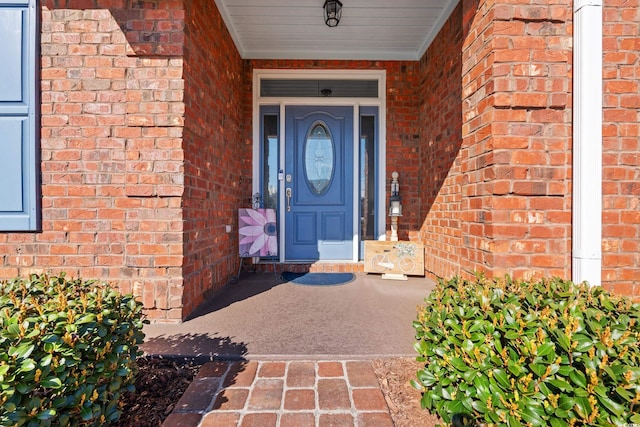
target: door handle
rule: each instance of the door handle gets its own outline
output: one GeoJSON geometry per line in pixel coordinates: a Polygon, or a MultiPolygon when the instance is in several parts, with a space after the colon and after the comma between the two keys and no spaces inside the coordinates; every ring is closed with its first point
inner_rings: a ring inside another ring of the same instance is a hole
{"type": "Polygon", "coordinates": [[[287,211],[290,212],[291,210],[291,204],[292,190],[289,186],[289,188],[286,188],[286,192],[285,192],[287,200],[287,211]]]}

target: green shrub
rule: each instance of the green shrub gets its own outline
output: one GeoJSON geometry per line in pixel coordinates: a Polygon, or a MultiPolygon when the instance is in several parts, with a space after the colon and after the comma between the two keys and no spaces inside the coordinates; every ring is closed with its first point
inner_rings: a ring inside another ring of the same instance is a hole
{"type": "Polygon", "coordinates": [[[0,283],[0,425],[36,426],[59,425],[104,425],[117,420],[120,415],[118,404],[122,390],[132,390],[136,367],[135,360],[139,354],[138,345],[143,341],[142,324],[142,306],[130,295],[123,295],[103,284],[79,279],[68,279],[62,274],[57,277],[33,275],[28,279],[18,278],[0,283]]]}
{"type": "Polygon", "coordinates": [[[445,422],[450,423],[454,414],[471,416],[479,424],[518,426],[621,426],[640,423],[640,305],[627,299],[612,297],[599,287],[591,287],[557,279],[529,282],[488,279],[479,276],[474,282],[456,278],[447,282],[441,281],[419,310],[414,326],[417,340],[415,347],[425,367],[417,372],[413,385],[422,391],[422,407],[438,414],[445,422]]]}

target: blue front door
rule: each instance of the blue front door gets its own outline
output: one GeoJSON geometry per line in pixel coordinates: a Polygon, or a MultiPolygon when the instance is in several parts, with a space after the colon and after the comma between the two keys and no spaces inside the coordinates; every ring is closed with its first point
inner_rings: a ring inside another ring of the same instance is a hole
{"type": "Polygon", "coordinates": [[[285,256],[288,261],[349,260],[353,258],[354,223],[353,214],[353,107],[328,107],[288,106],[285,112],[286,133],[285,154],[285,256]]]}

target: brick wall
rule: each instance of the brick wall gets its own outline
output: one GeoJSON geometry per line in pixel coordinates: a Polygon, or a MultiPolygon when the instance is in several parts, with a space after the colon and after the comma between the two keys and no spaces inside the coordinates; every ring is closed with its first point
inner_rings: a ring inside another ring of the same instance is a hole
{"type": "MultiPolygon", "coordinates": [[[[419,88],[419,66],[418,62],[402,61],[367,61],[317,60],[254,60],[247,61],[245,81],[251,82],[253,69],[333,69],[386,70],[387,124],[387,165],[386,192],[388,197],[392,171],[398,171],[403,205],[403,216],[400,220],[398,232],[400,239],[417,239],[420,222],[419,214],[421,195],[418,176],[419,164],[419,112],[418,107],[420,103],[419,88]]],[[[252,117],[250,91],[246,101],[250,104],[245,110],[245,121],[250,122],[252,117]]],[[[249,126],[245,132],[245,142],[250,145],[252,140],[251,130],[249,126]]],[[[385,211],[384,215],[387,221],[386,229],[390,230],[390,223],[385,211]]],[[[389,206],[387,200],[385,206],[389,206]]]]}
{"type": "Polygon", "coordinates": [[[570,184],[571,114],[569,93],[571,89],[571,8],[542,1],[532,1],[525,5],[516,5],[506,1],[492,2],[481,1],[472,8],[475,12],[463,45],[462,87],[463,101],[463,145],[461,151],[462,179],[462,207],[465,219],[462,223],[462,268],[468,271],[483,271],[498,275],[509,273],[515,277],[554,276],[571,277],[571,192],[570,184]]]}
{"type": "Polygon", "coordinates": [[[52,1],[44,6],[42,39],[43,63],[43,234],[0,235],[12,243],[8,251],[23,254],[20,259],[5,257],[3,276],[23,275],[27,270],[64,269],[71,274],[104,279],[125,290],[139,294],[152,321],[179,321],[191,312],[209,291],[219,289],[235,275],[237,264],[235,233],[227,234],[224,226],[235,224],[242,188],[251,186],[247,179],[243,185],[242,176],[250,176],[250,151],[243,143],[243,64],[213,2],[187,2],[171,0],[143,1],[103,1],[52,1]],[[37,243],[33,245],[13,244],[13,240],[37,243]]]}
{"type": "MultiPolygon", "coordinates": [[[[571,111],[572,11],[570,5],[551,5],[543,1],[530,2],[526,5],[469,0],[459,6],[423,58],[423,126],[421,148],[424,222],[421,235],[427,244],[426,269],[439,276],[480,271],[498,275],[509,273],[516,277],[553,276],[571,278],[571,111]],[[447,116],[457,117],[459,107],[461,111],[462,147],[458,143],[447,116]],[[462,77],[458,80],[457,55],[450,54],[459,51],[462,56],[462,77]],[[458,81],[462,83],[461,102],[456,102],[458,81]],[[461,243],[457,244],[457,226],[461,230],[461,243]],[[461,30],[463,46],[456,45],[461,30]],[[449,103],[441,102],[450,93],[449,103]],[[438,150],[435,141],[439,141],[443,150],[438,150]]],[[[640,276],[640,185],[639,106],[639,3],[611,1],[604,5],[604,151],[603,272],[602,279],[605,287],[619,294],[638,296],[640,276]]]]}
{"type": "MultiPolygon", "coordinates": [[[[398,236],[400,240],[414,240],[418,239],[421,222],[420,211],[421,201],[423,196],[419,174],[420,168],[420,140],[422,131],[420,127],[420,64],[416,62],[386,62],[387,76],[387,145],[386,149],[387,187],[387,196],[389,192],[389,185],[391,181],[391,174],[395,171],[399,172],[400,194],[402,199],[403,215],[399,220],[398,227],[398,236]]],[[[386,199],[385,207],[390,203],[386,199]]],[[[391,223],[388,216],[387,224],[391,223]]],[[[391,229],[389,224],[386,229],[391,229]]]]}
{"type": "Polygon", "coordinates": [[[420,163],[419,176],[421,188],[421,203],[420,210],[421,228],[420,239],[425,243],[425,269],[428,274],[441,277],[449,277],[461,274],[461,222],[465,217],[465,212],[461,212],[461,172],[460,149],[462,142],[462,100],[461,86],[462,64],[462,5],[459,5],[453,13],[423,57],[420,62],[421,85],[420,92],[421,97],[420,114],[421,126],[420,163]]]}
{"type": "MultiPolygon", "coordinates": [[[[45,9],[50,10],[86,11],[91,10],[108,10],[119,26],[126,39],[128,52],[146,56],[150,55],[161,56],[181,56],[183,52],[184,38],[184,13],[182,0],[42,0],[42,4],[45,9]]],[[[81,16],[78,14],[71,14],[71,16],[81,16]]],[[[100,33],[97,37],[101,37],[100,33]]]]}
{"type": "Polygon", "coordinates": [[[244,95],[243,74],[243,63],[214,3],[208,0],[194,0],[186,3],[186,31],[184,75],[185,82],[185,118],[184,141],[185,158],[184,233],[185,256],[184,265],[184,314],[188,314],[203,300],[205,293],[219,289],[235,276],[238,266],[237,243],[237,208],[243,206],[251,187],[251,146],[243,142],[245,128],[251,130],[251,118],[243,120],[244,95]],[[232,233],[226,233],[225,225],[231,225],[232,233]]]}
{"type": "MultiPolygon", "coordinates": [[[[151,319],[178,320],[182,319],[182,201],[183,162],[182,145],[183,97],[182,58],[171,56],[160,56],[159,50],[127,41],[129,18],[148,13],[180,21],[182,12],[180,1],[132,2],[124,12],[124,1],[44,1],[42,7],[42,131],[41,148],[43,233],[0,233],[0,277],[6,278],[41,271],[66,272],[70,275],[104,280],[140,296],[151,319]],[[148,48],[152,58],[143,53],[148,48]]],[[[147,29],[147,36],[163,30],[159,26],[147,29]]],[[[181,26],[178,21],[171,32],[175,33],[181,26]]]]}
{"type": "Polygon", "coordinates": [[[603,12],[604,87],[603,160],[603,286],[619,294],[640,296],[640,5],[638,1],[605,1],[603,12]]]}

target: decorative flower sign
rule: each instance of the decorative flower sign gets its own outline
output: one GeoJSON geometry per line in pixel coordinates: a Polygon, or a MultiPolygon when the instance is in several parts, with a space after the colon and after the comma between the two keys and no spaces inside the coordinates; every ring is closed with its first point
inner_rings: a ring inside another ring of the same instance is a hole
{"type": "Polygon", "coordinates": [[[241,257],[253,257],[276,256],[278,252],[277,236],[276,213],[274,209],[239,209],[239,252],[241,257]]]}

